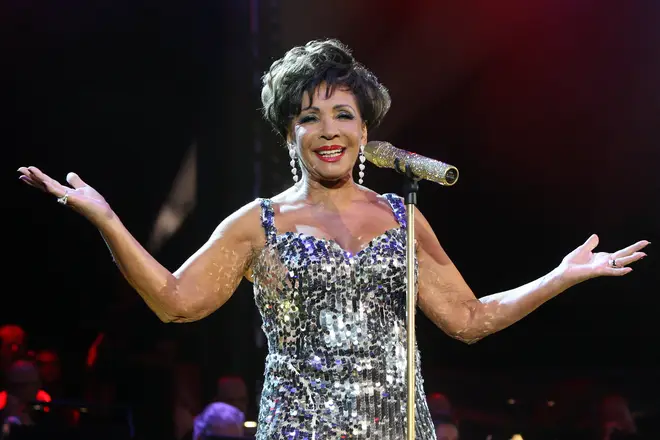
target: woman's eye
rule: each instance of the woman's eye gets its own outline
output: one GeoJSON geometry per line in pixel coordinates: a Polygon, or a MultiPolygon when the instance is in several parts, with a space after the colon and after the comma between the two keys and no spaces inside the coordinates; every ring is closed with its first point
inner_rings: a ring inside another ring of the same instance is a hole
{"type": "Polygon", "coordinates": [[[338,118],[345,119],[354,119],[354,117],[352,114],[344,112],[343,112],[338,115],[338,118]]]}
{"type": "Polygon", "coordinates": [[[307,115],[305,116],[304,116],[299,119],[299,123],[303,124],[309,122],[316,120],[316,116],[314,115],[307,115]]]}

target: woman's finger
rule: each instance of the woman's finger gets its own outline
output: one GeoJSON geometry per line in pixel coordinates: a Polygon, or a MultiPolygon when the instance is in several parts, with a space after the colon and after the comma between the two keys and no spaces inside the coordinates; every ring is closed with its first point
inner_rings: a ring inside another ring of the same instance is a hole
{"type": "Polygon", "coordinates": [[[613,258],[619,258],[628,256],[646,247],[650,243],[646,240],[642,240],[632,245],[613,253],[613,258]]]}
{"type": "Polygon", "coordinates": [[[28,167],[28,169],[31,173],[33,177],[33,180],[37,180],[42,182],[46,185],[50,184],[54,187],[61,186],[61,184],[54,179],[49,176],[36,167],[32,166],[28,167]]]}
{"type": "Polygon", "coordinates": [[[605,275],[614,276],[622,276],[627,274],[633,271],[633,269],[629,267],[623,267],[621,268],[617,267],[615,268],[611,267],[607,267],[605,270],[605,275]]]}
{"type": "Polygon", "coordinates": [[[77,189],[88,185],[75,173],[73,172],[69,172],[66,177],[66,180],[73,188],[77,189]]]}
{"type": "Polygon", "coordinates": [[[599,242],[599,238],[597,234],[592,234],[581,247],[589,251],[592,251],[598,246],[599,242]]]}
{"type": "Polygon", "coordinates": [[[617,258],[615,256],[613,259],[616,265],[616,267],[624,267],[628,265],[645,257],[646,255],[645,253],[641,252],[636,252],[631,255],[617,258]]]}
{"type": "Polygon", "coordinates": [[[71,190],[58,182],[58,181],[50,177],[41,171],[36,167],[28,167],[29,171],[36,177],[32,180],[38,180],[42,182],[45,186],[49,192],[59,197],[63,196],[67,189],[71,190]]]}
{"type": "Polygon", "coordinates": [[[28,167],[29,172],[35,177],[41,181],[45,182],[49,180],[52,180],[49,176],[42,172],[39,168],[33,166],[29,166],[31,167],[28,167]]]}
{"type": "Polygon", "coordinates": [[[39,189],[46,192],[46,188],[42,185],[36,182],[29,177],[25,175],[21,175],[18,179],[29,185],[35,188],[39,189]]]}
{"type": "Polygon", "coordinates": [[[22,176],[20,177],[24,176],[28,178],[34,183],[42,187],[43,191],[45,189],[42,184],[41,179],[34,173],[32,173],[28,167],[20,167],[17,172],[20,172],[22,176]]]}
{"type": "Polygon", "coordinates": [[[42,191],[47,192],[47,190],[44,185],[39,182],[34,180],[27,176],[21,175],[18,179],[29,185],[33,187],[42,191]]]}

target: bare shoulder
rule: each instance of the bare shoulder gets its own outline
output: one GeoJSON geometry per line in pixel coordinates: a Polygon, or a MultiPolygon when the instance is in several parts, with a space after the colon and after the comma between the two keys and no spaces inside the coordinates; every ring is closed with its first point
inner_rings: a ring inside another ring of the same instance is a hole
{"type": "Polygon", "coordinates": [[[257,247],[266,239],[262,237],[261,228],[261,202],[259,198],[246,204],[232,213],[219,224],[213,233],[212,240],[215,241],[225,238],[229,238],[237,242],[249,242],[252,246],[257,247]]]}
{"type": "Polygon", "coordinates": [[[270,198],[274,205],[293,205],[299,203],[301,199],[300,193],[296,191],[295,187],[293,186],[270,198]]]}

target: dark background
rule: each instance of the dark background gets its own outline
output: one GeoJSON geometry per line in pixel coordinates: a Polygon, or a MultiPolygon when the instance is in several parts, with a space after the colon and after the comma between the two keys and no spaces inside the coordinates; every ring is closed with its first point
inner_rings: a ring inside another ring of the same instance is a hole
{"type": "MultiPolygon", "coordinates": [[[[103,194],[138,240],[145,242],[189,145],[198,148],[197,208],[157,258],[173,271],[202,244],[223,217],[258,196],[272,196],[289,184],[288,158],[277,137],[260,121],[258,76],[288,48],[315,38],[340,37],[391,91],[394,106],[382,126],[369,136],[458,166],[461,180],[451,189],[422,182],[419,207],[434,227],[441,242],[478,296],[513,288],[547,273],[593,232],[602,238],[598,250],[613,251],[642,239],[660,242],[660,31],[658,2],[519,0],[455,2],[373,0],[321,2],[285,1],[101,1],[29,2],[9,0],[2,3],[0,15],[2,62],[0,69],[1,138],[6,261],[0,323],[15,322],[27,328],[33,347],[54,347],[65,353],[72,372],[83,361],[87,349],[99,330],[130,333],[137,345],[146,346],[165,332],[184,332],[192,357],[204,367],[206,383],[223,372],[242,372],[257,388],[264,357],[250,285],[244,283],[226,306],[201,322],[179,326],[161,324],[121,278],[98,232],[79,216],[18,181],[16,168],[33,164],[61,181],[72,170],[103,194]]],[[[450,339],[420,315],[418,331],[428,389],[443,389],[456,399],[467,398],[492,406],[503,405],[512,393],[548,397],[547,385],[558,378],[590,377],[626,391],[640,408],[656,404],[659,365],[657,343],[659,259],[652,243],[646,259],[627,277],[591,280],[564,293],[516,325],[469,347],[450,339]]],[[[400,182],[392,172],[367,166],[365,183],[378,192],[400,192],[400,182]]]]}

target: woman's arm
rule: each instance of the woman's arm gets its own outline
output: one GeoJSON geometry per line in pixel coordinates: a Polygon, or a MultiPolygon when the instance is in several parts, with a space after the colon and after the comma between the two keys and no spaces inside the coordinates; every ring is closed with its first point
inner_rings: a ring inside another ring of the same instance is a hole
{"type": "Polygon", "coordinates": [[[70,186],[63,185],[34,167],[20,167],[20,180],[31,186],[58,197],[58,201],[84,216],[99,229],[114,258],[116,263],[127,280],[163,322],[186,322],[200,319],[211,313],[225,303],[233,293],[249,267],[251,259],[255,252],[265,241],[260,222],[260,207],[257,201],[250,203],[227,218],[219,225],[207,242],[173,274],[153,258],[129,232],[101,195],[74,173],[69,173],[66,178],[70,186]]]}
{"type": "Polygon", "coordinates": [[[559,266],[540,278],[517,288],[479,298],[474,294],[441,246],[431,227],[420,212],[416,210],[416,235],[418,243],[419,281],[418,303],[423,312],[440,328],[455,339],[468,343],[473,343],[518,321],[555,296],[572,286],[593,277],[606,275],[615,276],[628,274],[632,269],[624,266],[646,256],[640,250],[650,243],[646,241],[641,241],[614,254],[590,252],[598,245],[598,238],[594,235],[589,240],[566,257],[559,266]],[[618,268],[613,268],[608,265],[612,258],[617,258],[618,268]]]}
{"type": "Polygon", "coordinates": [[[252,202],[230,216],[219,225],[206,243],[185,262],[179,269],[172,273],[155,260],[127,230],[116,215],[112,215],[107,221],[100,223],[98,227],[108,246],[117,265],[126,279],[141,296],[147,304],[163,322],[188,322],[201,319],[219,308],[231,297],[248,268],[258,240],[256,236],[260,226],[258,202],[252,202]]]}

